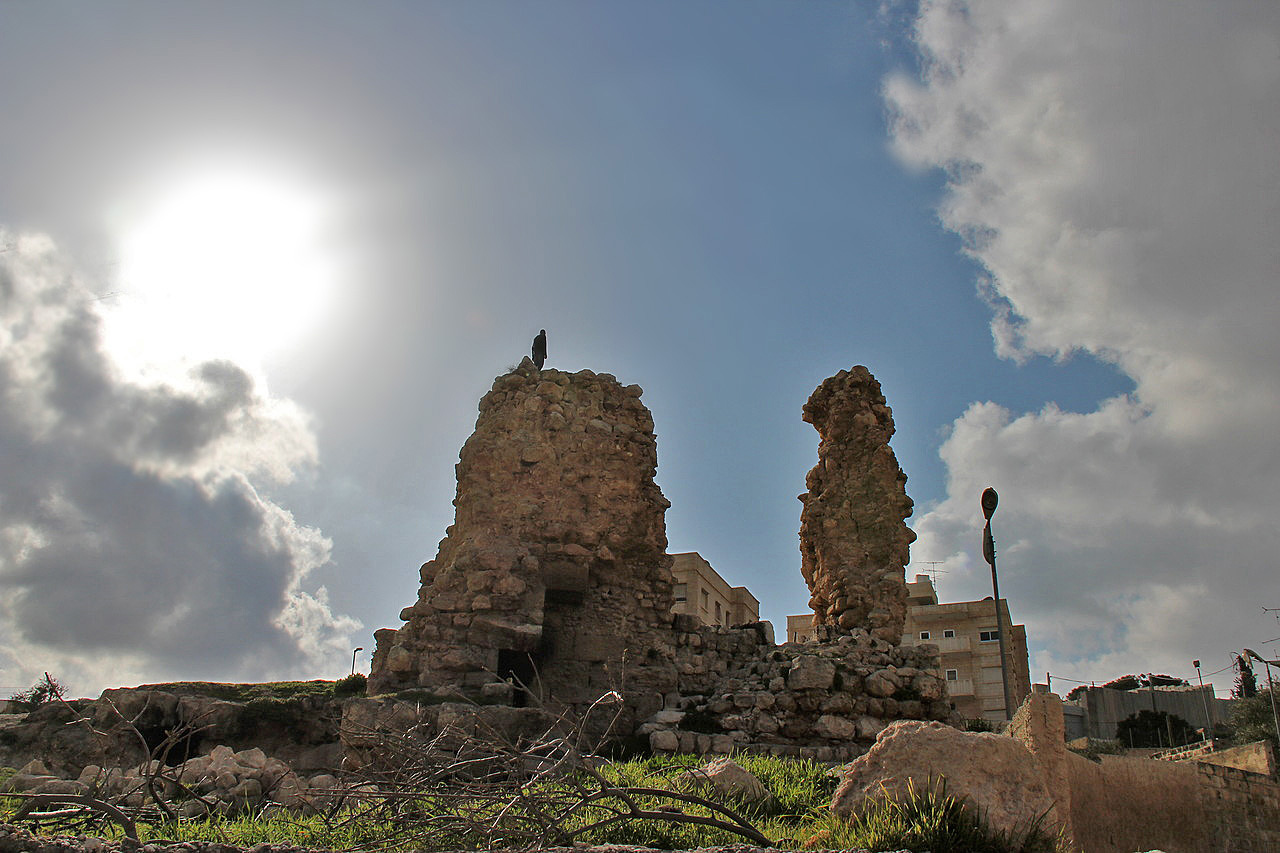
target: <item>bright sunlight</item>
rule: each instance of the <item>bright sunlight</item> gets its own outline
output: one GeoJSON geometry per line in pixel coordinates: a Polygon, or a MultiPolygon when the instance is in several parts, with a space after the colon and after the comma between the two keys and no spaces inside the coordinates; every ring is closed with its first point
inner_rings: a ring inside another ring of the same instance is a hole
{"type": "Polygon", "coordinates": [[[121,234],[118,291],[106,304],[112,349],[136,366],[192,361],[210,358],[230,358],[258,371],[267,357],[291,346],[312,326],[331,300],[336,267],[324,237],[328,210],[319,195],[271,177],[236,171],[206,173],[172,184],[140,208],[121,234]]]}

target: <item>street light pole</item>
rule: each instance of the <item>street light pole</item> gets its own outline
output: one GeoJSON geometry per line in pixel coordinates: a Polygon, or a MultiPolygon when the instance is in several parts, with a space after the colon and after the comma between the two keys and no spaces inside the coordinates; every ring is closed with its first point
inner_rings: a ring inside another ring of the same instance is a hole
{"type": "Polygon", "coordinates": [[[1280,738],[1280,716],[1277,712],[1275,692],[1271,677],[1270,666],[1273,663],[1280,665],[1280,661],[1269,661],[1263,658],[1255,651],[1245,648],[1245,653],[1256,660],[1263,662],[1267,672],[1268,686],[1268,691],[1273,712],[1273,720],[1277,737],[1280,738]]]}
{"type": "Polygon", "coordinates": [[[1198,680],[1201,690],[1202,701],[1204,705],[1206,719],[1205,740],[1212,743],[1214,739],[1213,734],[1213,723],[1209,708],[1208,699],[1201,674],[1200,660],[1193,660],[1193,666],[1196,670],[1198,680]]]}
{"type": "Polygon", "coordinates": [[[358,647],[353,650],[351,673],[351,675],[355,675],[356,657],[359,651],[363,651],[363,647],[358,647]]]}
{"type": "Polygon", "coordinates": [[[1002,682],[1006,720],[1011,720],[1013,711],[1012,707],[1013,701],[1006,660],[1006,633],[1002,623],[994,542],[991,530],[991,519],[998,504],[998,493],[992,488],[988,487],[981,495],[981,505],[986,522],[984,530],[982,546],[984,559],[988,562],[991,568],[997,635],[998,639],[1002,682]]]}

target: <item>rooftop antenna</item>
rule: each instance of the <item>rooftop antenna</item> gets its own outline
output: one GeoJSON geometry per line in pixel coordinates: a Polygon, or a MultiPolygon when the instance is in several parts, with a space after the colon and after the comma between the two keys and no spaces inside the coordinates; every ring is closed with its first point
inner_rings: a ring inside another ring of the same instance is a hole
{"type": "Polygon", "coordinates": [[[920,564],[929,567],[924,570],[930,577],[936,594],[938,587],[938,574],[949,573],[945,570],[942,570],[936,567],[945,564],[945,561],[915,561],[920,564]]]}
{"type": "MultiPolygon", "coordinates": [[[[1263,608],[1264,612],[1277,614],[1276,615],[1277,620],[1280,621],[1280,608],[1269,608],[1264,606],[1263,608]]],[[[1267,644],[1280,641],[1280,636],[1267,641],[1263,641],[1263,644],[1267,644]]]]}

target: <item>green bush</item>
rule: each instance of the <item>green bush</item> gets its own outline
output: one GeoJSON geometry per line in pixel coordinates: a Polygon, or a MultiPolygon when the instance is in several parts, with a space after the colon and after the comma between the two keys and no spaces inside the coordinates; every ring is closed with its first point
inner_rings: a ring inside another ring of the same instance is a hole
{"type": "Polygon", "coordinates": [[[1270,740],[1273,744],[1277,744],[1277,738],[1270,689],[1263,689],[1251,697],[1238,699],[1233,705],[1230,715],[1229,724],[1232,731],[1231,740],[1235,745],[1242,745],[1262,740],[1270,740]]]}
{"type": "Polygon", "coordinates": [[[335,697],[342,698],[353,696],[361,696],[365,694],[367,687],[367,677],[362,673],[354,673],[334,683],[332,691],[335,697]]]}
{"type": "Polygon", "coordinates": [[[49,702],[64,698],[66,688],[55,678],[51,677],[46,674],[45,678],[26,690],[14,693],[9,699],[14,702],[29,710],[49,702]]]}

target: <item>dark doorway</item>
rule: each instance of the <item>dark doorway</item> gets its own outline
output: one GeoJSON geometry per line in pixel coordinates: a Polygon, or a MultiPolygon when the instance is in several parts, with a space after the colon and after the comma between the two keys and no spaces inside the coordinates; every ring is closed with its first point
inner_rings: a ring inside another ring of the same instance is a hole
{"type": "Polygon", "coordinates": [[[512,650],[500,650],[498,654],[497,673],[500,678],[511,681],[514,687],[512,702],[513,707],[527,707],[529,698],[528,690],[533,687],[537,676],[537,669],[531,653],[512,650]]]}

